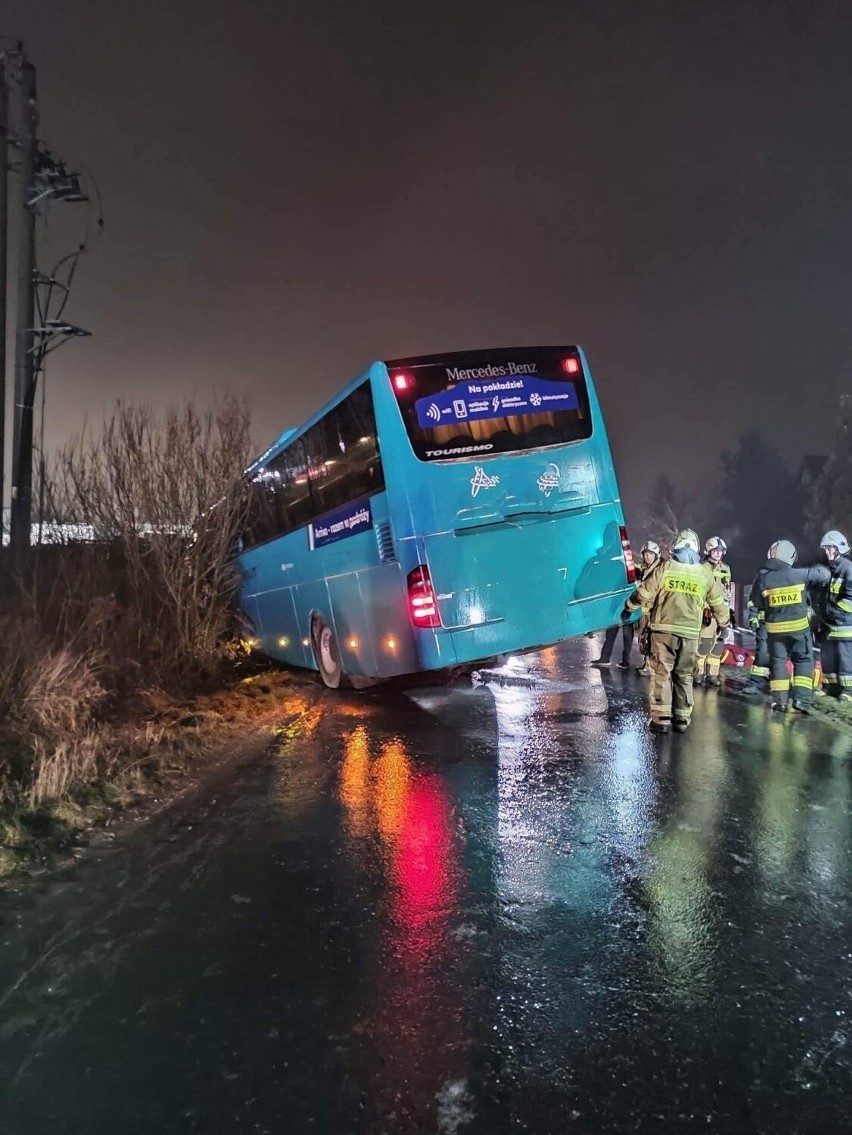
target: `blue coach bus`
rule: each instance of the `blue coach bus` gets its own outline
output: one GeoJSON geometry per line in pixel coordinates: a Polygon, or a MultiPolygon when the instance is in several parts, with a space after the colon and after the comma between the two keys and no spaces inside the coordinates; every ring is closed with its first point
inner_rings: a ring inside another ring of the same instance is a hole
{"type": "Polygon", "coordinates": [[[252,502],[240,544],[241,608],[255,628],[259,649],[277,660],[317,670],[329,688],[432,670],[460,670],[499,656],[538,648],[616,623],[635,576],[608,439],[583,349],[566,346],[491,349],[375,362],[303,426],[282,435],[246,472],[252,502]]]}

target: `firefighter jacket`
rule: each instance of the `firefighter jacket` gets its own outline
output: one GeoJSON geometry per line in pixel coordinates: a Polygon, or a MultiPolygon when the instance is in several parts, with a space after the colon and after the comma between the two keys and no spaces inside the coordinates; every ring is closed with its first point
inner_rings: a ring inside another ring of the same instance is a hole
{"type": "Polygon", "coordinates": [[[646,565],[643,563],[636,565],[636,580],[637,584],[644,580],[661,562],[659,555],[652,565],[646,565]]]}
{"type": "Polygon", "coordinates": [[[830,639],[852,639],[852,560],[840,555],[830,567],[831,575],[824,601],[823,612],[830,639]]]}
{"type": "Polygon", "coordinates": [[[724,627],[729,623],[729,607],[719,583],[715,580],[709,563],[680,563],[673,559],[655,564],[639,584],[635,593],[627,600],[626,609],[632,612],[640,609],[648,615],[649,630],[676,634],[685,638],[699,638],[704,608],[709,607],[719,626],[724,627]]]}
{"type": "Polygon", "coordinates": [[[733,606],[732,574],[730,566],[722,560],[715,565],[708,558],[704,561],[711,567],[715,579],[720,584],[729,608],[733,606]]]}
{"type": "Polygon", "coordinates": [[[759,571],[752,588],[749,606],[758,612],[758,617],[763,617],[767,635],[804,633],[810,626],[810,615],[806,590],[809,585],[828,583],[830,576],[827,568],[820,566],[808,568],[796,568],[779,559],[769,558],[759,571]]]}

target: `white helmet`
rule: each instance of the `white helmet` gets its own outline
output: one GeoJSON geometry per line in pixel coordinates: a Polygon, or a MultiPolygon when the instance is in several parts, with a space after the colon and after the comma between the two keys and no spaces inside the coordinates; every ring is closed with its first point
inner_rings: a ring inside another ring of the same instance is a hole
{"type": "Polygon", "coordinates": [[[654,540],[647,540],[640,549],[640,555],[646,552],[650,552],[658,556],[660,555],[660,547],[654,540]]]}
{"type": "Polygon", "coordinates": [[[727,546],[724,540],[719,536],[712,536],[705,542],[705,551],[708,555],[712,551],[718,548],[722,550],[723,554],[727,552],[727,546]]]}
{"type": "Polygon", "coordinates": [[[698,554],[700,547],[700,542],[697,533],[691,529],[687,528],[678,532],[672,547],[673,551],[677,551],[688,548],[698,554]]]}
{"type": "Polygon", "coordinates": [[[820,542],[821,549],[830,546],[836,547],[839,554],[846,555],[850,550],[850,545],[844,534],[837,530],[830,530],[824,534],[820,542]]]}
{"type": "Polygon", "coordinates": [[[798,555],[796,548],[790,541],[782,539],[773,543],[768,550],[767,557],[771,559],[777,559],[791,566],[796,562],[798,555]]]}

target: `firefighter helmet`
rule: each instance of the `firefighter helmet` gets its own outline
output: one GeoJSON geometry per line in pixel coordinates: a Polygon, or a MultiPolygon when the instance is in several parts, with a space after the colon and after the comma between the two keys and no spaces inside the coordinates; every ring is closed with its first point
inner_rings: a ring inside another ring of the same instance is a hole
{"type": "Polygon", "coordinates": [[[697,534],[693,529],[686,528],[679,531],[672,546],[673,551],[677,551],[688,548],[698,554],[700,547],[700,542],[697,534]]]}
{"type": "Polygon", "coordinates": [[[640,549],[640,555],[646,552],[650,552],[658,556],[660,555],[660,547],[654,540],[647,540],[640,549]]]}
{"type": "Polygon", "coordinates": [[[777,559],[791,566],[794,565],[798,557],[797,551],[795,547],[790,541],[782,539],[773,543],[768,550],[767,557],[777,559]]]}
{"type": "Polygon", "coordinates": [[[835,530],[830,530],[824,534],[820,542],[821,548],[832,546],[836,547],[839,554],[846,555],[850,550],[849,542],[842,532],[835,530]]]}
{"type": "Polygon", "coordinates": [[[727,545],[723,538],[719,536],[712,536],[705,542],[705,553],[709,554],[712,551],[719,548],[722,550],[723,556],[727,551],[727,545]]]}

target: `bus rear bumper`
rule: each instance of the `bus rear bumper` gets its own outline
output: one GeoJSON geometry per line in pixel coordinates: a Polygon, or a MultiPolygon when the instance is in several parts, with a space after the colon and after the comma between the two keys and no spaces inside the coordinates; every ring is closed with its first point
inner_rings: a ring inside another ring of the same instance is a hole
{"type": "Polygon", "coordinates": [[[439,669],[447,667],[449,654],[455,657],[455,665],[465,665],[482,661],[496,656],[545,648],[559,642],[600,630],[619,623],[626,599],[635,592],[633,587],[626,587],[617,591],[571,603],[565,608],[565,619],[559,627],[557,612],[550,612],[548,618],[528,627],[521,627],[504,620],[439,632],[435,637],[441,639],[440,648],[436,642],[423,644],[423,669],[439,669]]]}

